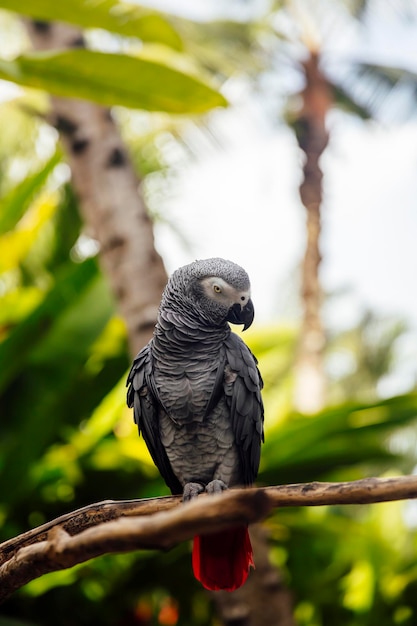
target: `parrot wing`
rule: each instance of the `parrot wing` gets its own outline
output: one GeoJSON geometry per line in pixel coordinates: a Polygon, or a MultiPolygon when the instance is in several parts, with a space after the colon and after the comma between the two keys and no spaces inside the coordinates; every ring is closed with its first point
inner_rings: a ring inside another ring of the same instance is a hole
{"type": "Polygon", "coordinates": [[[182,487],[172,470],[166,451],[162,444],[159,431],[158,406],[162,406],[153,378],[150,348],[148,343],[139,353],[134,361],[127,380],[128,389],[127,396],[127,403],[129,407],[134,409],[134,420],[138,426],[139,432],[143,437],[154,462],[173,494],[182,494],[182,487]]]}
{"type": "Polygon", "coordinates": [[[235,333],[231,333],[225,343],[226,357],[225,375],[223,384],[236,444],[238,448],[241,466],[243,484],[248,485],[252,484],[257,476],[260,459],[260,451],[261,443],[264,439],[263,427],[264,413],[261,391],[263,384],[262,378],[257,366],[257,360],[249,349],[235,333]]]}

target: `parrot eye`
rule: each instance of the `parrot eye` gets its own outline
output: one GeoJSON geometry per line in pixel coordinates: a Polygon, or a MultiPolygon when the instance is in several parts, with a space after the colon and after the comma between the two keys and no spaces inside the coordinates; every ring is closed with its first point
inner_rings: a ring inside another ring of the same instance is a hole
{"type": "Polygon", "coordinates": [[[219,286],[215,284],[213,287],[214,292],[217,293],[221,293],[222,290],[221,290],[220,286],[219,286]]]}

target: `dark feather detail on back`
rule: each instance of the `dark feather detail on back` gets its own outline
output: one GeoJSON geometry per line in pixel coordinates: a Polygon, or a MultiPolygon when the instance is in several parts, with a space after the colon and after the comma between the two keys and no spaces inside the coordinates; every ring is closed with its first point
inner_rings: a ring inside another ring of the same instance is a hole
{"type": "Polygon", "coordinates": [[[204,413],[204,418],[207,418],[210,414],[210,413],[218,403],[223,392],[223,385],[225,368],[226,362],[225,355],[221,355],[219,359],[219,364],[217,369],[216,376],[211,394],[204,413]]]}
{"type": "Polygon", "coordinates": [[[161,405],[153,380],[150,350],[150,343],[139,352],[134,361],[127,380],[128,389],[127,396],[127,403],[129,407],[134,409],[134,419],[140,433],[143,437],[153,460],[156,466],[173,494],[182,494],[182,487],[172,470],[160,437],[158,419],[158,404],[161,405]]]}
{"type": "Polygon", "coordinates": [[[261,443],[264,439],[263,425],[264,413],[261,391],[263,383],[257,364],[257,360],[244,343],[236,334],[231,333],[225,343],[226,359],[231,371],[235,373],[235,377],[225,375],[224,391],[230,411],[230,417],[241,464],[242,484],[248,485],[252,484],[256,477],[259,469],[261,443]]]}

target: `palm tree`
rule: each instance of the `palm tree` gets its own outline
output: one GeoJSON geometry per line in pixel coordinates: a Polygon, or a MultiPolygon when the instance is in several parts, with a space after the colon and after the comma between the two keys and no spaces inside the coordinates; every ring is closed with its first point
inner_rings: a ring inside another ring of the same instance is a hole
{"type": "MultiPolygon", "coordinates": [[[[293,129],[297,143],[303,155],[302,176],[299,191],[306,217],[306,244],[301,270],[301,288],[302,318],[294,371],[294,407],[304,413],[314,413],[324,406],[327,396],[326,389],[327,385],[324,363],[327,340],[321,313],[323,294],[320,277],[323,192],[323,176],[320,160],[331,138],[328,123],[328,115],[335,107],[366,120],[377,115],[387,93],[394,96],[400,85],[405,89],[416,89],[417,76],[409,70],[361,62],[356,58],[343,60],[334,51],[334,41],[350,28],[357,28],[373,15],[368,10],[369,1],[352,3],[346,0],[331,2],[324,0],[312,3],[307,0],[286,0],[271,3],[268,9],[247,22],[222,21],[200,26],[191,33],[187,24],[188,38],[193,41],[200,58],[207,68],[221,76],[219,58],[226,58],[229,75],[245,76],[255,85],[257,94],[262,90],[262,77],[266,75],[268,92],[262,94],[274,116],[278,115],[293,129]],[[284,83],[296,85],[291,91],[277,90],[283,105],[279,110],[271,104],[271,93],[286,73],[291,78],[284,83]]],[[[408,8],[408,20],[411,14],[416,18],[416,9],[405,1],[392,6],[393,11],[408,8]]]]}

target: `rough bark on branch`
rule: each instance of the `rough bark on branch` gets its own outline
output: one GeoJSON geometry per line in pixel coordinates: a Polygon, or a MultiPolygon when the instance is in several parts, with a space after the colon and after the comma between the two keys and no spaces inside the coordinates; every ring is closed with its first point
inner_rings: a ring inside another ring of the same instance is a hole
{"type": "MultiPolygon", "coordinates": [[[[121,517],[85,529],[73,535],[69,534],[62,523],[54,523],[40,541],[39,535],[13,553],[0,567],[0,600],[4,600],[11,593],[28,582],[44,574],[73,566],[106,553],[116,553],[142,549],[168,549],[182,541],[190,539],[196,534],[214,532],[223,528],[243,524],[248,524],[265,518],[272,506],[266,493],[261,490],[241,490],[229,492],[225,498],[220,495],[209,498],[200,498],[170,511],[160,511],[150,516],[138,515],[127,517],[121,517]]],[[[11,547],[10,542],[0,545],[1,552],[11,547]]],[[[179,499],[169,498],[171,505],[179,503],[179,499]]],[[[107,503],[102,503],[105,509],[107,503]]]]}
{"type": "Polygon", "coordinates": [[[141,549],[169,549],[179,542],[190,539],[196,534],[207,533],[238,524],[249,524],[265,519],[274,507],[315,506],[334,504],[363,504],[417,498],[417,475],[394,478],[370,478],[351,482],[333,483],[322,483],[316,482],[259,488],[231,490],[218,496],[201,496],[192,502],[180,507],[181,497],[167,497],[127,501],[109,501],[93,504],[66,515],[0,544],[0,601],[5,599],[14,591],[30,581],[46,573],[63,569],[107,553],[122,552],[141,549]]]}

